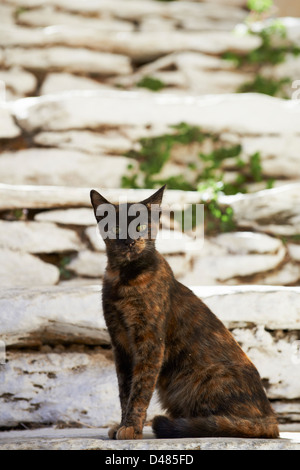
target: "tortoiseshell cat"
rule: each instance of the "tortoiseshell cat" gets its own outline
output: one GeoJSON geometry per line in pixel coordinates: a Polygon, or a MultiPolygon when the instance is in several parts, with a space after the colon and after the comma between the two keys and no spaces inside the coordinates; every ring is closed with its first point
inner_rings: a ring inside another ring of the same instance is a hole
{"type": "MultiPolygon", "coordinates": [[[[117,439],[141,439],[149,402],[156,387],[162,406],[167,412],[167,416],[154,417],[153,430],[158,438],[207,437],[211,436],[232,437],[278,438],[277,421],[264,391],[259,374],[254,366],[223,324],[193,292],[176,280],[169,265],[155,247],[155,238],[159,223],[155,224],[150,216],[155,203],[157,208],[161,204],[164,186],[151,197],[140,203],[147,208],[147,220],[138,226],[138,237],[120,236],[119,213],[122,205],[113,205],[117,212],[116,225],[112,230],[116,235],[116,239],[105,238],[108,261],[103,286],[103,309],[114,352],[122,414],[120,424],[109,430],[109,437],[117,439]]],[[[91,199],[97,222],[103,221],[103,215],[98,215],[97,211],[102,205],[110,203],[96,191],[91,190],[91,199]]],[[[129,212],[131,204],[126,204],[122,208],[129,212]]],[[[134,217],[128,215],[128,224],[134,217]]]]}

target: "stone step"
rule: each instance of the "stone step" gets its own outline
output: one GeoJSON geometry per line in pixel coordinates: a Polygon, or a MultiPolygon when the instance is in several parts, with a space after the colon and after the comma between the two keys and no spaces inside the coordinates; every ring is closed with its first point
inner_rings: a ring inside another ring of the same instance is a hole
{"type": "Polygon", "coordinates": [[[234,196],[224,196],[219,199],[220,203],[229,204],[234,211],[234,217],[240,227],[247,227],[252,229],[283,236],[291,236],[299,234],[300,230],[300,220],[299,216],[300,198],[300,183],[298,182],[284,185],[280,187],[261,191],[251,194],[238,194],[234,196]]]}
{"type": "MultiPolygon", "coordinates": [[[[56,186],[24,185],[16,185],[0,183],[0,210],[19,209],[27,208],[28,209],[42,209],[78,207],[91,207],[90,194],[91,187],[87,188],[78,187],[56,186]]],[[[152,189],[129,189],[115,188],[117,189],[105,188],[105,197],[112,202],[119,202],[120,198],[125,198],[131,202],[139,202],[147,198],[154,193],[152,189]]],[[[176,204],[181,208],[186,204],[195,204],[200,202],[201,196],[199,192],[191,191],[167,190],[164,196],[164,202],[169,205],[176,204]]],[[[97,185],[94,189],[103,190],[97,185]]]]}
{"type": "MultiPolygon", "coordinates": [[[[30,430],[18,431],[0,432],[0,450],[116,450],[136,451],[143,450],[152,450],[185,451],[208,450],[300,450],[300,433],[292,432],[284,432],[280,433],[280,438],[275,440],[267,439],[223,438],[195,438],[173,439],[155,439],[153,435],[150,427],[145,427],[142,440],[115,441],[107,439],[107,429],[103,428],[91,429],[87,428],[79,429],[63,429],[47,428],[29,431],[30,430]]],[[[140,459],[148,457],[145,455],[140,459]]],[[[196,458],[195,454],[190,454],[196,458]]],[[[110,455],[110,459],[114,456],[110,455]]],[[[129,454],[126,453],[127,458],[129,454]]]]}
{"type": "MultiPolygon", "coordinates": [[[[0,47],[12,49],[4,51],[2,62],[7,66],[14,65],[26,65],[25,59],[29,61],[28,68],[46,68],[46,60],[40,66],[34,57],[41,52],[45,51],[44,46],[49,47],[49,55],[43,56],[51,58],[51,65],[56,64],[54,51],[58,45],[63,44],[72,52],[72,48],[80,48],[73,52],[77,58],[79,51],[89,53],[88,49],[96,50],[99,55],[97,59],[105,64],[103,69],[93,67],[92,71],[107,74],[107,62],[110,73],[118,73],[115,64],[119,61],[121,68],[121,73],[130,73],[131,69],[129,59],[140,62],[154,59],[173,52],[190,51],[202,52],[210,54],[221,54],[228,51],[247,52],[260,46],[262,41],[258,36],[250,35],[237,36],[230,31],[190,31],[187,35],[186,31],[157,31],[155,35],[150,31],[125,31],[119,34],[109,34],[96,28],[58,25],[53,28],[28,28],[19,26],[5,25],[0,29],[0,47]],[[109,54],[108,58],[101,57],[101,53],[109,54]],[[52,55],[50,46],[54,47],[52,55]],[[22,53],[26,54],[22,61],[22,53]],[[20,43],[24,47],[19,47],[20,43]]],[[[96,59],[97,55],[91,54],[90,58],[96,59]]],[[[60,65],[64,65],[61,60],[60,65]]]]}
{"type": "Polygon", "coordinates": [[[28,131],[62,131],[78,129],[94,129],[103,126],[118,126],[126,124],[128,126],[146,126],[153,123],[158,126],[167,126],[185,122],[218,132],[227,131],[244,135],[258,135],[265,134],[285,136],[293,136],[298,134],[300,122],[300,109],[296,100],[292,102],[260,94],[230,94],[210,96],[187,96],[167,93],[151,94],[144,92],[127,92],[116,90],[100,90],[98,91],[78,91],[61,95],[45,96],[41,98],[20,100],[9,105],[17,120],[18,124],[28,131]],[[132,111],[128,115],[128,107],[132,111]]]}
{"type": "MultiPolygon", "coordinates": [[[[60,286],[39,287],[39,288],[0,289],[0,308],[1,314],[0,337],[9,346],[13,347],[42,345],[50,342],[55,344],[66,343],[91,344],[96,345],[110,344],[102,312],[101,301],[101,285],[72,287],[60,286]]],[[[300,330],[300,287],[254,286],[214,286],[190,287],[198,297],[202,298],[229,329],[254,327],[269,330],[300,330]]]]}

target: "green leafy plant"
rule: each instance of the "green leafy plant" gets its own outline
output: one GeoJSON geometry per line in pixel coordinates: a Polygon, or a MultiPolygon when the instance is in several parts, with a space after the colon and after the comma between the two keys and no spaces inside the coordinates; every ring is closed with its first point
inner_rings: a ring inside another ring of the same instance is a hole
{"type": "Polygon", "coordinates": [[[137,82],[136,86],[142,88],[146,88],[152,91],[157,92],[165,88],[166,86],[166,84],[160,80],[154,77],[148,76],[147,76],[143,78],[138,82],[137,82]]]}
{"type": "Polygon", "coordinates": [[[278,80],[264,77],[258,73],[253,80],[245,83],[239,87],[237,91],[241,93],[255,92],[265,94],[271,96],[275,96],[283,98],[288,100],[288,96],[285,90],[287,85],[291,84],[291,79],[286,77],[278,80]]]}
{"type": "Polygon", "coordinates": [[[170,126],[173,131],[172,133],[166,134],[160,136],[140,139],[139,143],[140,147],[140,151],[133,150],[129,151],[125,156],[138,160],[140,164],[140,169],[144,174],[148,189],[158,182],[156,181],[152,181],[152,175],[158,174],[161,170],[165,163],[169,160],[173,146],[177,144],[187,145],[193,142],[201,142],[211,134],[202,132],[201,129],[195,126],[191,126],[185,123],[181,123],[177,125],[170,126]]]}
{"type": "Polygon", "coordinates": [[[211,234],[220,232],[226,232],[235,230],[236,226],[234,219],[234,212],[232,208],[228,206],[222,206],[218,201],[219,195],[224,193],[225,187],[223,183],[221,182],[216,183],[215,181],[211,180],[204,183],[199,184],[198,189],[199,192],[203,193],[203,202],[205,205],[206,212],[205,219],[205,232],[211,234]]]}
{"type": "Polygon", "coordinates": [[[245,54],[241,53],[229,52],[223,53],[223,58],[232,62],[236,68],[247,71],[248,73],[252,71],[255,75],[253,79],[239,87],[238,92],[255,92],[283,98],[288,98],[286,91],[287,85],[291,83],[291,77],[284,77],[280,79],[269,78],[263,75],[263,67],[266,65],[274,66],[283,63],[288,55],[296,56],[300,55],[300,48],[288,40],[286,27],[280,20],[275,18],[264,23],[262,27],[258,28],[253,28],[253,23],[264,20],[267,17],[273,6],[273,1],[269,0],[248,0],[248,7],[251,11],[245,22],[248,34],[258,36],[261,41],[261,45],[245,54]]]}
{"type": "MultiPolygon", "coordinates": [[[[233,230],[234,224],[232,208],[221,207],[218,202],[218,194],[232,195],[247,192],[247,185],[252,182],[263,182],[263,176],[260,152],[256,152],[250,156],[249,161],[245,161],[242,157],[243,150],[240,144],[229,145],[223,143],[219,135],[204,131],[200,128],[186,123],[170,126],[170,132],[159,136],[139,139],[140,150],[131,150],[125,155],[138,161],[138,170],[130,164],[128,168],[128,174],[123,176],[122,187],[127,188],[155,188],[166,183],[168,189],[195,190],[203,191],[206,187],[211,197],[204,202],[208,215],[208,221],[207,230],[211,231],[213,226],[222,231],[233,230]],[[213,149],[209,152],[198,151],[199,165],[193,162],[186,165],[194,177],[191,182],[182,174],[161,178],[160,174],[164,166],[171,157],[174,146],[185,146],[188,153],[188,144],[199,144],[199,149],[207,147],[207,143],[213,149]],[[230,182],[226,181],[223,165],[226,159],[231,159],[233,165],[238,171],[235,178],[230,182]]],[[[272,187],[274,180],[266,180],[266,187],[272,187]]]]}
{"type": "Polygon", "coordinates": [[[271,0],[248,0],[247,5],[249,9],[258,13],[263,13],[269,10],[273,5],[273,1],[271,0]]]}
{"type": "Polygon", "coordinates": [[[68,280],[73,277],[73,273],[69,270],[67,269],[67,265],[70,263],[71,259],[69,256],[64,256],[64,257],[60,259],[59,264],[60,278],[63,280],[68,280]]]}

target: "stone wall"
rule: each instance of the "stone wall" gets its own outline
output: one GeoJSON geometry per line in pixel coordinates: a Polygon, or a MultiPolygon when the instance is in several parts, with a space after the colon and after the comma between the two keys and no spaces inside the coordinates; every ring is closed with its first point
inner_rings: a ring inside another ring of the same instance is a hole
{"type": "MultiPolygon", "coordinates": [[[[94,90],[113,87],[136,88],[144,77],[160,80],[167,91],[182,93],[210,94],[235,92],[242,85],[254,79],[257,68],[243,67],[240,71],[233,62],[223,59],[223,54],[230,52],[245,54],[261,45],[261,37],[232,32],[234,27],[245,20],[247,13],[244,0],[230,1],[220,1],[216,7],[215,1],[199,2],[142,0],[87,1],[83,2],[59,1],[3,0],[0,7],[1,24],[0,37],[0,79],[6,83],[6,99],[13,99],[25,96],[36,96],[77,89],[94,90]]],[[[288,77],[293,81],[299,78],[300,61],[287,56],[287,62],[272,68],[266,67],[260,72],[267,77],[276,80],[288,77]]],[[[288,23],[289,36],[297,46],[299,42],[299,33],[295,34],[295,24],[288,23]]],[[[289,96],[292,92],[290,85],[285,91],[289,96]]]]}
{"type": "MultiPolygon", "coordinates": [[[[119,419],[120,412],[118,400],[117,383],[111,351],[108,347],[109,340],[100,306],[100,288],[95,286],[41,288],[0,290],[1,323],[0,334],[7,345],[7,364],[0,366],[1,393],[0,398],[0,418],[2,426],[14,427],[23,422],[26,426],[58,423],[76,426],[106,427],[119,419]]],[[[295,430],[299,427],[300,413],[299,363],[300,325],[299,313],[300,299],[300,289],[296,287],[288,288],[251,286],[245,287],[196,287],[193,291],[202,298],[232,332],[245,351],[257,366],[272,404],[278,415],[282,429],[295,430]]],[[[148,420],[161,411],[155,396],[148,411],[148,420]]]]}
{"type": "MultiPolygon", "coordinates": [[[[160,2],[153,0],[120,0],[76,2],[68,0],[4,0],[0,7],[0,79],[6,83],[6,101],[0,103],[0,340],[6,343],[6,363],[0,366],[0,427],[10,427],[51,424],[105,426],[118,419],[117,387],[109,341],[101,310],[100,293],[105,264],[104,246],[97,233],[89,198],[90,188],[100,189],[109,200],[117,200],[123,194],[133,201],[140,201],[152,193],[152,189],[122,189],[123,177],[138,170],[138,162],[127,154],[140,148],[140,139],[159,136],[172,132],[171,126],[184,122],[218,136],[224,145],[241,145],[243,161],[247,163],[255,152],[260,152],[262,181],[249,183],[248,194],[218,197],[220,206],[233,208],[234,229],[226,233],[206,233],[203,247],[188,234],[181,240],[158,240],[157,246],[171,264],[177,278],[193,288],[228,326],[261,373],[268,394],[285,428],[295,429],[300,423],[299,357],[300,293],[299,197],[300,192],[299,153],[300,108],[297,100],[284,100],[257,94],[235,94],[237,87],[252,77],[253,71],[239,71],[221,56],[225,52],[248,52],[260,45],[258,36],[237,37],[231,30],[247,16],[244,1],[232,0],[200,2],[160,2]],[[163,82],[166,88],[155,94],[136,85],[149,76],[163,82]],[[272,180],[273,189],[266,189],[266,180],[272,180]]],[[[168,177],[182,175],[190,182],[196,165],[199,172],[198,145],[184,144],[173,148],[170,159],[162,170],[168,177]]],[[[205,201],[205,194],[198,191],[167,190],[164,202],[180,207],[205,201]]],[[[293,59],[268,70],[273,77],[289,75],[298,80],[299,60],[293,59]]],[[[221,162],[226,181],[233,181],[241,170],[231,158],[221,162]]],[[[300,35],[297,21],[288,31],[298,43],[300,35]]],[[[148,419],[160,408],[153,400],[148,419]]],[[[167,222],[162,218],[162,231],[167,222]]]]}

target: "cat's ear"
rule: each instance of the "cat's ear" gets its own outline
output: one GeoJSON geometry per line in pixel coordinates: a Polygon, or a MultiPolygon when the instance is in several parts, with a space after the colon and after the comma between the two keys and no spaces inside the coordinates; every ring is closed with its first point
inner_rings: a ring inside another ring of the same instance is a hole
{"type": "Polygon", "coordinates": [[[162,186],[157,192],[152,195],[147,199],[141,202],[144,204],[148,206],[149,208],[152,204],[159,205],[160,207],[162,200],[163,196],[166,185],[162,186]]]}
{"type": "Polygon", "coordinates": [[[97,215],[97,210],[100,205],[105,204],[110,204],[102,195],[95,190],[91,190],[90,195],[91,201],[94,211],[96,219],[99,220],[99,218],[97,215]]]}

